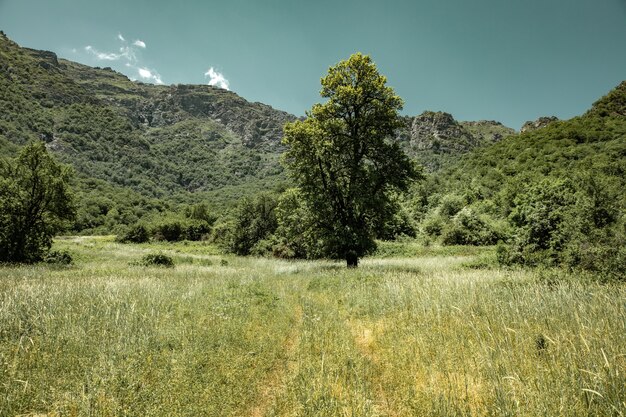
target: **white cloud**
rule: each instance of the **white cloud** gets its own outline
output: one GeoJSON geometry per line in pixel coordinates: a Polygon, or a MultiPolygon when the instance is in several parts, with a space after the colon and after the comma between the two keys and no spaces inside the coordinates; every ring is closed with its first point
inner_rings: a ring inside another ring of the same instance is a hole
{"type": "Polygon", "coordinates": [[[149,70],[148,68],[144,68],[140,67],[141,68],[137,68],[139,76],[144,79],[155,82],[157,84],[163,84],[163,82],[159,74],[154,71],[149,70]]]}
{"type": "Polygon", "coordinates": [[[229,81],[225,78],[223,74],[217,71],[211,66],[204,75],[209,78],[208,85],[212,86],[216,86],[225,90],[229,90],[229,81]]]}
{"type": "MultiPolygon", "coordinates": [[[[158,84],[164,84],[161,77],[155,69],[150,69],[140,63],[140,49],[146,49],[146,43],[140,40],[136,40],[130,45],[121,33],[118,33],[117,39],[121,42],[118,53],[112,52],[102,52],[89,45],[84,48],[86,52],[92,55],[96,60],[103,61],[121,61],[125,67],[135,70],[141,79],[158,84]]],[[[134,81],[136,78],[130,78],[134,81]]]]}
{"type": "Polygon", "coordinates": [[[93,55],[99,60],[113,61],[117,60],[122,56],[121,54],[109,53],[101,52],[92,47],[92,46],[89,45],[85,47],[85,50],[93,55]]]}
{"type": "Polygon", "coordinates": [[[152,78],[152,74],[148,69],[144,68],[138,68],[138,72],[141,77],[147,79],[152,78]]]}

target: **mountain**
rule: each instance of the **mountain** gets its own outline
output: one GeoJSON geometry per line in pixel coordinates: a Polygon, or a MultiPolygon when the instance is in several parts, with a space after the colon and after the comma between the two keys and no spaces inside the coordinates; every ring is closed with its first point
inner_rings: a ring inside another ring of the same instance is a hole
{"type": "MultiPolygon", "coordinates": [[[[21,145],[33,140],[43,140],[61,161],[73,165],[78,175],[77,187],[80,203],[80,219],[76,227],[93,230],[120,222],[130,223],[152,211],[168,210],[181,203],[205,202],[219,210],[247,195],[284,187],[287,180],[280,163],[282,128],[286,122],[296,120],[295,116],[261,103],[251,103],[232,92],[206,85],[154,85],[133,81],[109,68],[95,68],[58,58],[55,53],[21,47],[0,32],[0,155],[14,155],[21,145]]],[[[415,117],[403,117],[406,126],[398,130],[397,139],[408,154],[434,172],[474,148],[492,144],[516,132],[495,121],[458,122],[449,114],[441,112],[425,112],[415,117]]]]}
{"type": "Polygon", "coordinates": [[[522,133],[506,137],[492,145],[476,148],[458,158],[443,169],[431,175],[418,191],[418,217],[431,219],[450,210],[444,206],[452,201],[456,202],[459,209],[464,205],[479,213],[506,220],[519,202],[521,196],[543,183],[555,184],[564,180],[576,191],[576,201],[589,200],[588,206],[605,207],[599,216],[616,220],[626,212],[626,195],[623,191],[626,187],[626,80],[599,100],[584,114],[568,120],[544,119],[546,125],[525,129],[522,133]]]}
{"type": "Polygon", "coordinates": [[[99,178],[118,186],[127,186],[145,195],[160,197],[187,191],[209,191],[228,185],[240,185],[250,181],[281,176],[281,170],[278,159],[283,124],[295,117],[260,103],[249,103],[234,93],[209,86],[159,86],[134,82],[108,68],[94,68],[57,58],[54,53],[21,48],[2,34],[0,38],[0,111],[3,115],[0,121],[0,136],[12,144],[22,144],[33,139],[43,139],[62,161],[72,164],[80,174],[93,178],[99,178]]]}
{"type": "Polygon", "coordinates": [[[525,122],[521,128],[520,132],[523,133],[543,128],[547,126],[551,123],[560,120],[554,116],[549,116],[547,117],[541,117],[534,121],[529,121],[525,122]]]}
{"type": "Polygon", "coordinates": [[[450,113],[426,111],[419,115],[414,117],[404,117],[404,127],[399,130],[397,137],[406,152],[429,170],[435,171],[448,161],[455,160],[461,155],[477,147],[484,146],[498,142],[504,137],[517,133],[512,129],[507,127],[495,121],[457,122],[450,113]]]}

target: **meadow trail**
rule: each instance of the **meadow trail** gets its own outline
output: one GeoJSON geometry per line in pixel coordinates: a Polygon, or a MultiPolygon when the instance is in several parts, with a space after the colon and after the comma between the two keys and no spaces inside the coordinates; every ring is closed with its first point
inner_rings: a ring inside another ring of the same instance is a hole
{"type": "Polygon", "coordinates": [[[488,264],[496,249],[405,247],[414,255],[368,257],[353,271],[334,261],[294,261],[226,255],[205,243],[123,245],[104,237],[57,239],[54,248],[71,251],[76,262],[68,267],[48,265],[0,267],[0,417],[21,415],[140,416],[372,417],[416,415],[428,417],[504,415],[530,417],[541,415],[596,416],[626,416],[626,350],[626,287],[583,280],[578,276],[547,271],[501,269],[488,264]],[[174,267],[146,266],[138,262],[148,253],[171,254],[174,267]]]}
{"type": "Polygon", "coordinates": [[[377,346],[377,337],[385,330],[383,321],[372,323],[364,320],[352,319],[346,319],[346,325],[353,336],[354,343],[361,355],[365,358],[372,368],[371,377],[371,385],[373,386],[375,395],[374,404],[374,409],[377,415],[392,417],[399,417],[403,415],[401,411],[397,409],[392,399],[394,395],[387,392],[385,387],[384,374],[388,372],[386,362],[381,356],[377,346]]]}
{"type": "Polygon", "coordinates": [[[297,355],[299,347],[302,328],[303,316],[302,305],[296,304],[293,312],[292,329],[285,340],[283,344],[282,350],[276,359],[267,375],[262,380],[259,385],[260,389],[257,395],[257,401],[247,412],[243,414],[251,417],[261,417],[266,416],[278,398],[286,391],[286,387],[289,382],[297,372],[298,368],[298,362],[297,355]]]}

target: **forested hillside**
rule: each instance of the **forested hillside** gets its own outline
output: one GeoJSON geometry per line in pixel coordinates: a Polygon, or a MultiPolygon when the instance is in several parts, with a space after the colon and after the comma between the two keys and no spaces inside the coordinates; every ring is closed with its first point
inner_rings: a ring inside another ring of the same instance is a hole
{"type": "MultiPolygon", "coordinates": [[[[280,161],[283,124],[297,117],[259,103],[250,103],[234,93],[206,85],[156,85],[139,83],[107,68],[94,68],[58,58],[54,53],[20,47],[2,34],[0,38],[0,155],[13,157],[21,146],[31,141],[42,141],[63,162],[70,164],[77,172],[75,183],[79,213],[73,230],[85,233],[109,233],[121,225],[132,225],[147,218],[183,211],[185,205],[202,203],[212,212],[211,218],[220,217],[244,197],[267,191],[277,194],[290,186],[280,161]]],[[[458,122],[449,113],[428,111],[414,117],[405,116],[394,138],[411,158],[426,168],[427,180],[417,183],[403,202],[399,223],[379,235],[388,239],[398,233],[416,234],[448,244],[493,244],[500,242],[517,242],[503,258],[539,262],[526,254],[530,245],[558,264],[566,250],[580,263],[580,250],[567,246],[572,241],[593,246],[602,241],[615,243],[623,226],[626,131],[626,83],[622,83],[583,115],[564,121],[546,117],[524,125],[521,134],[495,121],[458,122]],[[533,216],[552,219],[540,231],[530,230],[533,216]],[[550,199],[562,213],[541,212],[538,207],[550,199]]]]}
{"type": "Polygon", "coordinates": [[[430,176],[426,182],[420,185],[413,196],[412,205],[423,233],[449,244],[489,244],[509,240],[512,246],[501,252],[502,260],[534,264],[541,263],[578,265],[586,262],[598,267],[602,262],[624,269],[626,262],[624,250],[626,190],[626,81],[597,102],[585,114],[566,121],[553,121],[542,128],[507,137],[494,145],[477,149],[461,158],[455,164],[430,176]]]}
{"type": "MultiPolygon", "coordinates": [[[[108,232],[117,224],[132,224],[147,214],[171,210],[183,203],[204,203],[219,211],[260,190],[281,190],[287,181],[280,163],[282,128],[285,122],[295,120],[293,116],[260,103],[250,103],[232,92],[205,85],[154,85],[133,81],[109,68],[95,68],[58,58],[54,53],[21,47],[1,33],[0,43],[0,155],[13,156],[22,144],[42,140],[60,160],[73,166],[77,172],[79,215],[74,229],[89,232],[108,232]]],[[[495,142],[514,131],[495,122],[457,122],[447,113],[426,112],[420,116],[404,118],[406,128],[399,129],[397,137],[406,152],[431,171],[477,146],[495,142]]]]}

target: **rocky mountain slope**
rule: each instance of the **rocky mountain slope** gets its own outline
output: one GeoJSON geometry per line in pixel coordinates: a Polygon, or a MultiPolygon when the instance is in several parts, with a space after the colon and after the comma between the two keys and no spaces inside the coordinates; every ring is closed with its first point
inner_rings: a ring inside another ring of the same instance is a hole
{"type": "Polygon", "coordinates": [[[477,147],[496,143],[504,137],[517,133],[512,129],[507,127],[496,121],[473,121],[457,122],[450,113],[426,111],[416,117],[404,117],[405,127],[398,132],[398,138],[406,152],[431,171],[437,170],[441,165],[447,161],[453,160],[477,147]]]}
{"type": "MultiPolygon", "coordinates": [[[[43,140],[59,159],[74,166],[80,179],[78,186],[82,200],[89,202],[98,199],[103,213],[128,201],[129,192],[137,200],[144,198],[166,201],[237,200],[244,195],[279,186],[286,178],[280,163],[282,126],[297,117],[260,103],[251,103],[232,92],[205,85],[154,85],[133,81],[109,68],[95,68],[58,58],[55,53],[21,47],[0,32],[0,155],[13,155],[20,146],[32,140],[43,140]],[[110,195],[113,200],[124,194],[124,201],[102,203],[102,194],[110,195]]],[[[426,112],[416,117],[404,117],[405,127],[399,130],[397,137],[408,154],[432,171],[475,147],[495,142],[515,132],[497,122],[458,122],[448,113],[426,112]]]]}
{"type": "Polygon", "coordinates": [[[281,169],[278,161],[283,124],[296,117],[260,103],[250,103],[231,92],[204,85],[159,86],[134,82],[108,68],[94,68],[61,59],[51,52],[21,48],[5,36],[0,34],[0,146],[8,151],[33,139],[44,140],[60,159],[75,166],[79,174],[102,179],[118,186],[128,186],[143,194],[158,197],[180,192],[213,190],[228,185],[236,185],[280,175],[281,169]]]}

